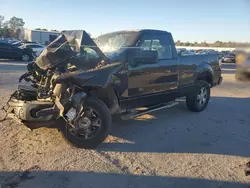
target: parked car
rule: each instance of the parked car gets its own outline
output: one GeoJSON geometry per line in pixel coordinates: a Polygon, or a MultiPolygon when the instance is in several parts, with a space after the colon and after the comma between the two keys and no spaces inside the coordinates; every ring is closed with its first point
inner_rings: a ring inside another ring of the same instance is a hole
{"type": "Polygon", "coordinates": [[[235,63],[235,54],[234,53],[230,53],[228,54],[223,57],[222,57],[221,61],[222,59],[222,62],[231,63],[235,63]]]}
{"type": "Polygon", "coordinates": [[[241,51],[236,54],[236,69],[235,78],[240,81],[250,81],[250,52],[241,51]]]}
{"type": "Polygon", "coordinates": [[[185,51],[184,51],[180,53],[182,57],[183,56],[186,56],[195,55],[195,52],[191,50],[187,50],[185,51]]]}
{"type": "Polygon", "coordinates": [[[177,50],[177,54],[180,55],[184,52],[188,50],[185,48],[178,48],[177,50]]]}
{"type": "Polygon", "coordinates": [[[22,45],[22,42],[21,41],[17,41],[11,44],[14,45],[12,46],[18,47],[22,45]]]}
{"type": "Polygon", "coordinates": [[[199,51],[195,54],[198,55],[205,55],[209,54],[205,51],[201,50],[202,51],[199,51]]]}
{"type": "Polygon", "coordinates": [[[0,43],[8,43],[6,40],[2,39],[1,38],[0,43]]]}
{"type": "Polygon", "coordinates": [[[8,103],[8,113],[14,113],[18,118],[26,123],[40,122],[46,124],[52,120],[62,119],[67,124],[62,124],[64,136],[75,146],[85,148],[94,148],[105,140],[111,128],[111,120],[113,115],[119,116],[123,119],[131,119],[140,115],[165,108],[169,108],[178,104],[175,100],[180,97],[186,97],[186,103],[189,110],[196,112],[202,112],[208,104],[210,97],[210,89],[222,82],[221,71],[217,55],[192,56],[178,56],[172,34],[165,31],[144,29],[133,31],[120,31],[99,36],[94,42],[85,31],[66,31],[46,48],[35,61],[27,66],[28,72],[21,77],[19,81],[26,80],[26,85],[20,84],[8,103]],[[90,60],[84,57],[86,53],[96,54],[90,60]],[[138,110],[138,107],[146,107],[146,110],[138,110]]]}
{"type": "Polygon", "coordinates": [[[0,43],[0,58],[11,59],[16,59],[24,61],[31,61],[33,59],[34,55],[32,50],[28,48],[19,48],[7,43],[0,43]]]}
{"type": "Polygon", "coordinates": [[[46,46],[45,46],[41,44],[31,43],[27,43],[29,44],[24,44],[20,47],[23,48],[29,48],[33,50],[35,53],[37,57],[43,50],[44,50],[46,46]]]}
{"type": "Polygon", "coordinates": [[[35,42],[23,41],[17,41],[13,43],[10,43],[14,46],[19,47],[26,44],[39,44],[35,42]]]}
{"type": "Polygon", "coordinates": [[[207,53],[210,54],[218,54],[218,52],[212,49],[211,50],[207,50],[207,53]]]}

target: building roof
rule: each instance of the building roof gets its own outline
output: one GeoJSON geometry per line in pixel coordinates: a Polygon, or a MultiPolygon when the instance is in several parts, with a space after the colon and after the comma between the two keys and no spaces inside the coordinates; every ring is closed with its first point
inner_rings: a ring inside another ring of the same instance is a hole
{"type": "Polygon", "coordinates": [[[62,32],[58,31],[49,31],[39,30],[25,29],[27,32],[27,30],[30,31],[40,32],[53,33],[60,34],[62,32]]]}

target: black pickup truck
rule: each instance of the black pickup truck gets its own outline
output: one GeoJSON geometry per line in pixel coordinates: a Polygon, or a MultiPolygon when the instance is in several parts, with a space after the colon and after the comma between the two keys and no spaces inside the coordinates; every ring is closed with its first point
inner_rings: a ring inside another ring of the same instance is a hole
{"type": "Polygon", "coordinates": [[[106,34],[98,37],[93,41],[86,32],[77,30],[78,31],[65,31],[42,52],[35,62],[28,65],[28,72],[20,78],[20,83],[23,79],[32,84],[28,85],[20,84],[17,90],[8,101],[8,113],[12,113],[25,123],[40,122],[46,122],[62,118],[66,123],[64,135],[75,146],[86,148],[94,148],[106,138],[111,127],[111,119],[112,115],[118,115],[125,119],[133,118],[142,114],[176,105],[175,98],[186,97],[187,108],[196,112],[202,111],[208,104],[210,97],[210,88],[222,83],[221,70],[218,55],[178,56],[171,33],[158,30],[144,30],[120,31],[106,34]],[[146,107],[141,112],[138,107],[146,107]]]}

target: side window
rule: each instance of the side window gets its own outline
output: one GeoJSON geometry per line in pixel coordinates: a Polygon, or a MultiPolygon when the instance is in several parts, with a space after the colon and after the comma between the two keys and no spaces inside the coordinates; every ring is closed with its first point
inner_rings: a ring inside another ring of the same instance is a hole
{"type": "Polygon", "coordinates": [[[158,51],[162,48],[164,47],[162,46],[159,39],[155,39],[153,40],[152,41],[151,50],[154,51],[158,51]]]}
{"type": "Polygon", "coordinates": [[[146,51],[150,50],[151,44],[151,40],[146,40],[142,41],[142,42],[140,46],[141,50],[146,51]]]}
{"type": "Polygon", "coordinates": [[[166,59],[172,59],[173,57],[172,53],[172,49],[167,35],[163,34],[159,34],[155,35],[143,35],[139,43],[140,50],[146,51],[144,50],[158,51],[158,56],[159,60],[166,59]]]}

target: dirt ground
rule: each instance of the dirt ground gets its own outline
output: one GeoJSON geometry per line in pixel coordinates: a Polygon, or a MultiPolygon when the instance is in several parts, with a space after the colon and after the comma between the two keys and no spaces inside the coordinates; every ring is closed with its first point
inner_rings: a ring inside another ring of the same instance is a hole
{"type": "MultiPolygon", "coordinates": [[[[36,188],[44,187],[48,188],[89,187],[95,188],[100,187],[106,188],[127,187],[179,187],[227,188],[236,187],[250,187],[250,177],[244,174],[245,165],[250,159],[250,84],[234,81],[234,66],[224,68],[224,80],[221,86],[213,88],[210,102],[207,108],[201,113],[189,112],[182,100],[178,106],[142,116],[134,120],[126,121],[114,120],[112,132],[106,141],[95,150],[86,150],[74,148],[65,141],[57,128],[40,128],[31,130],[13,120],[6,120],[0,124],[0,187],[5,188],[9,187],[36,188]]],[[[19,73],[0,73],[0,94],[1,106],[15,87],[19,73]]]]}

